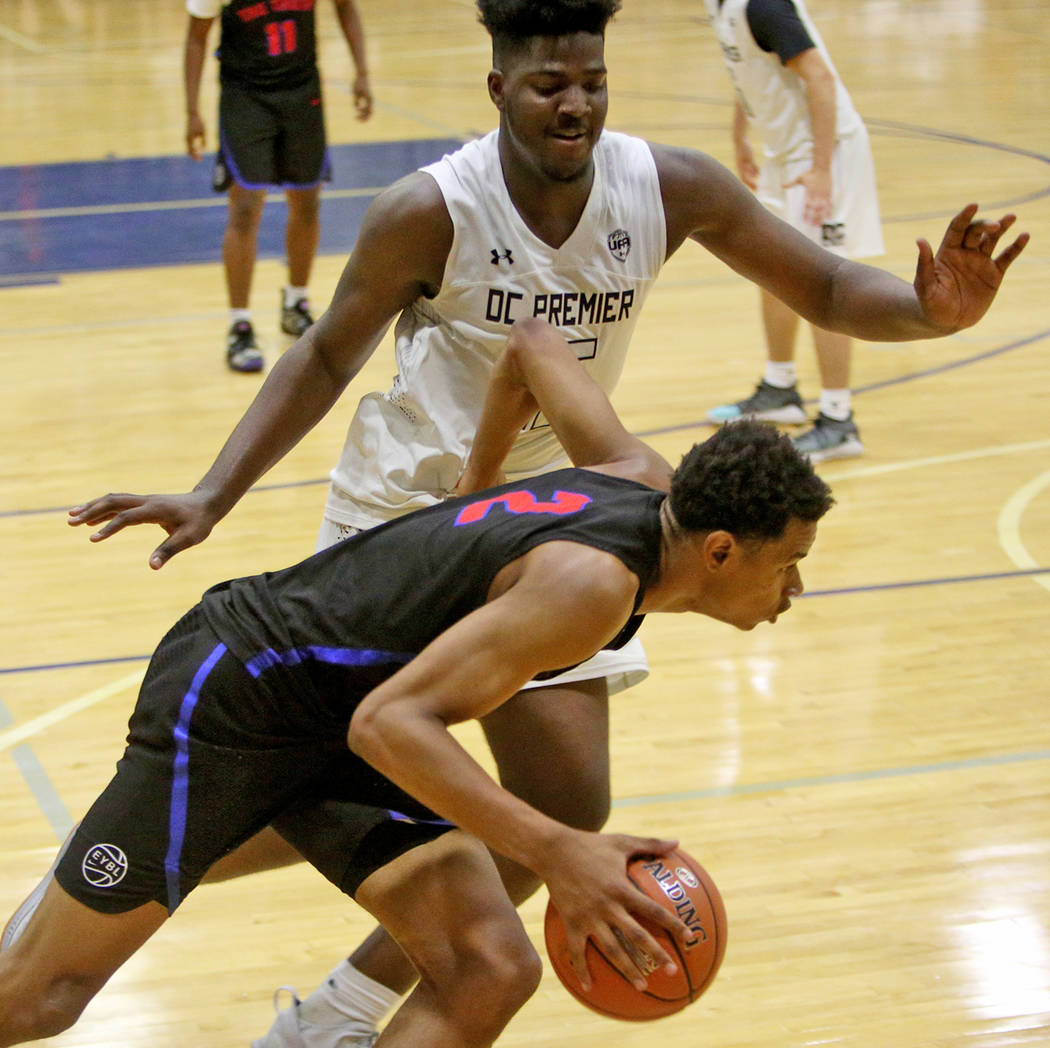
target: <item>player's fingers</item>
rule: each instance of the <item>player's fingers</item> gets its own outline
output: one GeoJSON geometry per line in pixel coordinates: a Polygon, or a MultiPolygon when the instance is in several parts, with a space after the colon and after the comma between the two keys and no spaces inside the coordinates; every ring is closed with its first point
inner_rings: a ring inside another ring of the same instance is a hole
{"type": "Polygon", "coordinates": [[[942,247],[956,247],[961,246],[972,220],[978,209],[978,204],[972,202],[962,209],[950,222],[942,240],[942,247]]]}
{"type": "Polygon", "coordinates": [[[918,250],[918,257],[916,269],[916,285],[925,285],[932,279],[935,265],[935,257],[930,243],[924,238],[919,238],[916,242],[918,250]]]}
{"type": "MultiPolygon", "coordinates": [[[[658,939],[642,925],[632,922],[621,928],[614,928],[614,934],[621,947],[627,955],[632,965],[644,980],[657,971],[662,969],[666,975],[672,975],[678,970],[675,960],[658,939]]],[[[628,976],[634,979],[634,972],[628,972],[628,976]]]]}
{"type": "Polygon", "coordinates": [[[89,537],[92,542],[102,541],[110,537],[126,527],[151,522],[148,518],[142,518],[133,511],[123,511],[113,515],[101,528],[89,537]]]}
{"type": "MultiPolygon", "coordinates": [[[[629,906],[633,917],[642,918],[654,925],[661,927],[682,943],[692,941],[693,933],[683,921],[668,909],[643,894],[640,893],[630,901],[629,906]]],[[[644,937],[650,940],[662,954],[661,963],[672,961],[670,957],[643,926],[638,926],[644,937]]]]}
{"type": "Polygon", "coordinates": [[[680,842],[675,840],[620,834],[615,836],[620,847],[624,852],[627,859],[642,856],[663,856],[668,854],[678,847],[680,842]]]}
{"type": "Polygon", "coordinates": [[[592,982],[586,956],[587,936],[574,931],[566,925],[566,944],[568,951],[570,966],[584,992],[591,990],[592,982]]]}
{"type": "Polygon", "coordinates": [[[1014,242],[1002,251],[994,260],[995,263],[1001,273],[1005,273],[1007,269],[1017,257],[1022,252],[1029,241],[1030,237],[1028,233],[1022,233],[1016,238],[1014,242]]]}
{"type": "Polygon", "coordinates": [[[140,496],[124,493],[110,493],[73,507],[68,512],[68,521],[70,525],[87,524],[95,524],[109,519],[122,510],[141,504],[142,500],[140,496]]]}

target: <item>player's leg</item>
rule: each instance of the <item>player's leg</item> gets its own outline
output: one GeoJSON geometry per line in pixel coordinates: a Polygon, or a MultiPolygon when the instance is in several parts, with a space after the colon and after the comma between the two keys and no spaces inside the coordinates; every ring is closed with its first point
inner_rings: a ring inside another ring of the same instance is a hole
{"type": "Polygon", "coordinates": [[[312,266],[320,239],[320,186],[287,190],[288,216],[285,242],[288,265],[288,284],[282,291],[281,326],[284,333],[299,336],[313,323],[308,300],[308,287],[312,266]]]}
{"type": "Polygon", "coordinates": [[[266,190],[261,188],[247,188],[236,182],[230,185],[226,227],[222,243],[222,253],[226,278],[229,304],[231,309],[249,309],[251,286],[257,251],[258,232],[265,202],[266,190]]]}
{"type": "Polygon", "coordinates": [[[249,90],[233,85],[223,85],[220,95],[219,118],[219,147],[213,179],[213,189],[229,193],[226,226],[221,244],[230,313],[230,328],[227,340],[227,362],[232,370],[249,372],[262,370],[263,358],[256,342],[249,305],[252,280],[257,252],[258,231],[268,186],[274,183],[276,176],[274,154],[278,125],[267,105],[249,90]]]}
{"type": "Polygon", "coordinates": [[[69,1028],[113,973],[161,926],[168,916],[165,907],[153,901],[127,912],[116,914],[98,913],[71,897],[52,876],[34,912],[17,937],[0,954],[0,1046],[9,1046],[56,1035],[69,1028]]]}
{"type": "MultiPolygon", "coordinates": [[[[866,130],[862,127],[837,142],[833,158],[833,195],[832,214],[821,230],[820,242],[835,253],[852,258],[867,258],[882,254],[884,250],[875,181],[874,165],[866,130]]],[[[850,380],[852,341],[849,337],[813,327],[813,336],[821,378],[820,408],[813,429],[795,438],[796,447],[815,462],[859,456],[864,450],[852,411],[850,380]]]]}
{"type": "Polygon", "coordinates": [[[410,850],[366,879],[355,894],[355,899],[389,929],[419,972],[419,983],[388,1023],[377,1044],[386,1048],[487,1048],[537,988],[542,972],[541,963],[503,889],[492,858],[481,844],[460,831],[452,831],[429,843],[410,850]]]}
{"type": "MultiPolygon", "coordinates": [[[[795,348],[799,319],[795,313],[777,299],[760,288],[760,315],[765,339],[766,357],[763,375],[750,395],[738,401],[719,405],[707,412],[707,421],[718,424],[746,417],[784,424],[798,425],[806,422],[807,416],[797,387],[795,357],[795,348]]],[[[799,205],[783,188],[789,180],[787,170],[783,165],[766,161],[760,170],[756,196],[768,210],[793,225],[792,210],[799,205]]]]}
{"type": "MultiPolygon", "coordinates": [[[[525,690],[483,719],[482,725],[504,786],[550,816],[578,828],[598,830],[605,824],[610,806],[608,738],[608,688],[604,676],[525,690]]],[[[310,1048],[340,1048],[347,1033],[367,1044],[367,1035],[396,998],[409,991],[419,977],[415,967],[391,933],[379,926],[301,1002],[302,1011],[315,1025],[309,1029],[297,1028],[295,1041],[288,1035],[291,1009],[280,1014],[266,1036],[254,1042],[256,1048],[291,1048],[301,1043],[310,1048]]],[[[541,883],[533,873],[498,855],[493,860],[515,906],[530,896],[541,883]]],[[[645,674],[645,658],[640,646],[625,659],[616,661],[616,671],[632,683],[645,674]]]]}
{"type": "Polygon", "coordinates": [[[797,448],[814,462],[860,456],[864,450],[852,412],[850,378],[852,339],[848,336],[811,326],[821,380],[820,405],[813,427],[792,439],[797,448]]]}
{"type": "Polygon", "coordinates": [[[274,102],[281,125],[276,150],[276,161],[280,183],[285,186],[288,212],[285,241],[288,267],[288,283],[282,292],[280,323],[283,331],[298,338],[313,322],[308,300],[308,284],[320,237],[320,185],[332,177],[327,150],[320,80],[318,75],[311,82],[281,94],[274,102]]]}

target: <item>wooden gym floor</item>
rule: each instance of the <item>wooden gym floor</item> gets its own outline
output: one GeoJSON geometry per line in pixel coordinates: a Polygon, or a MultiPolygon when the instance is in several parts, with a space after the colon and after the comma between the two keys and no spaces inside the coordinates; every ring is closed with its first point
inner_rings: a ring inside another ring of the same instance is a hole
{"type": "MultiPolygon", "coordinates": [[[[880,264],[910,280],[918,235],[937,242],[950,214],[972,199],[993,216],[1015,210],[1034,239],[977,328],[934,343],[856,346],[853,383],[866,456],[821,467],[839,499],[804,570],[809,593],[779,624],[743,635],[710,621],[663,615],[645,625],[652,677],[613,703],[615,829],[679,837],[709,868],[725,895],[732,930],[724,969],[701,1003],[654,1026],[615,1023],[581,1009],[549,975],[499,1044],[698,1048],[801,1048],[812,1045],[996,1048],[1046,1044],[1050,1027],[1050,629],[1050,308],[1050,10],[1044,0],[812,0],[810,8],[873,136],[888,251],[880,264]]],[[[11,911],[50,865],[57,843],[110,776],[145,660],[167,627],[215,580],[287,564],[311,551],[330,469],[358,394],[386,386],[395,368],[386,342],[344,401],[198,548],[152,574],[145,562],[159,535],[143,528],[96,547],[64,524],[65,507],[106,490],[186,490],[203,472],[260,382],[224,367],[225,298],[217,256],[224,212],[209,190],[208,167],[182,159],[181,4],[138,0],[6,0],[0,8],[1,244],[0,578],[0,915],[11,911]]],[[[304,866],[197,891],[162,932],[110,982],[74,1030],[45,1043],[55,1046],[245,1046],[269,1026],[275,986],[311,989],[371,925],[362,912],[304,866]]],[[[364,205],[378,187],[496,121],[484,87],[489,47],[468,0],[361,0],[378,108],[367,125],[352,120],[349,59],[324,0],[319,5],[328,118],[338,175],[324,205],[325,244],[312,281],[315,303],[330,296],[364,205]]],[[[699,421],[711,405],[746,394],[763,361],[755,291],[690,244],[669,264],[646,309],[616,402],[629,425],[674,457],[709,431],[699,421]]],[[[629,0],[608,33],[612,127],[731,159],[729,82],[697,1],[629,0]]],[[[282,202],[272,201],[252,302],[270,361],[285,347],[275,329],[282,202]]],[[[805,337],[798,352],[804,394],[817,395],[813,354],[805,337]]],[[[538,944],[545,896],[521,910],[538,944]]],[[[208,71],[203,108],[213,135],[214,85],[208,71]]]]}

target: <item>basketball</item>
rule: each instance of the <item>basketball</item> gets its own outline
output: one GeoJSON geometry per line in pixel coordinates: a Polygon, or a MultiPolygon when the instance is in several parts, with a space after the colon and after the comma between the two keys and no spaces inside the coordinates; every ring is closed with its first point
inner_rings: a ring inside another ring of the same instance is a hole
{"type": "Polygon", "coordinates": [[[584,992],[570,966],[565,927],[556,908],[548,902],[544,929],[546,948],[555,972],[566,989],[583,1004],[604,1016],[631,1021],[650,1020],[673,1014],[698,999],[714,979],[724,956],[727,938],[727,922],[722,898],[712,879],[698,862],[679,848],[662,857],[633,859],[628,865],[627,874],[638,889],[683,921],[694,935],[684,944],[650,921],[638,918],[672,958],[679,969],[671,976],[658,969],[649,974],[646,990],[638,990],[612,964],[591,939],[587,943],[586,958],[592,982],[591,990],[584,992]]]}

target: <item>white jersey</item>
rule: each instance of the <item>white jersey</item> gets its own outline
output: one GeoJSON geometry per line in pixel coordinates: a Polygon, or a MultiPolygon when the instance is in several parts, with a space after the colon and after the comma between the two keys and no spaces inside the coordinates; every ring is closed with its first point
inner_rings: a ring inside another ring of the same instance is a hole
{"type": "MultiPolygon", "coordinates": [[[[339,524],[364,527],[438,501],[456,484],[472,444],[492,367],[504,348],[513,321],[525,317],[542,317],[562,331],[591,375],[609,393],[619,379],[637,316],[666,256],[666,227],[655,160],[645,141],[605,130],[594,151],[594,182],[578,226],[560,248],[549,247],[528,229],[509,197],[498,154],[497,131],[422,169],[438,183],[455,230],[440,292],[432,299],[420,298],[401,314],[395,328],[398,373],[389,392],[364,396],[352,420],[341,457],[333,472],[326,517],[339,524]]],[[[504,465],[509,478],[541,472],[564,462],[564,452],[544,418],[538,416],[524,429],[504,465]]]]}
{"type": "MultiPolygon", "coordinates": [[[[781,162],[799,159],[801,154],[809,155],[812,147],[812,134],[804,81],[784,66],[776,53],[762,50],[751,33],[747,18],[748,0],[705,0],[734,89],[744,111],[762,134],[764,155],[781,162]]],[[[802,0],[791,0],[801,22],[835,78],[836,98],[836,137],[840,139],[851,134],[864,125],[802,0]]]]}

